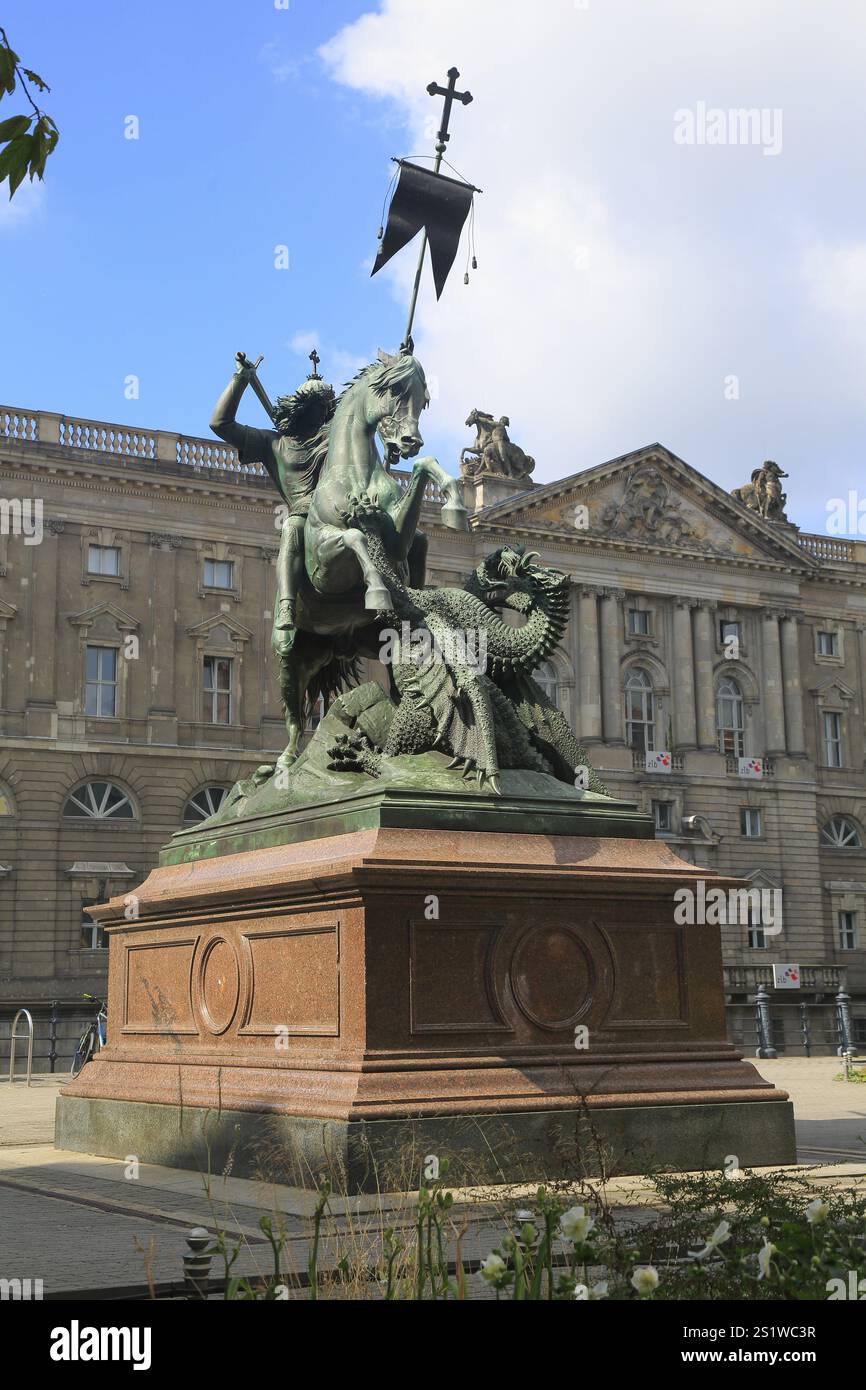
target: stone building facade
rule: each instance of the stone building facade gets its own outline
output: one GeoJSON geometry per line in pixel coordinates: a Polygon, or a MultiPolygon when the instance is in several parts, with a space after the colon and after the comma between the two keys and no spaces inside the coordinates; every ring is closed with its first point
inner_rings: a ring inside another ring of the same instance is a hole
{"type": "MultiPolygon", "coordinates": [[[[657,830],[684,857],[745,878],[782,906],[781,917],[727,923],[722,933],[732,1037],[754,1047],[754,996],[781,962],[798,966],[802,988],[773,994],[776,1044],[792,1052],[836,1047],[834,995],[847,987],[858,1042],[866,1039],[866,544],[801,533],[791,523],[761,518],[659,444],[543,486],[482,476],[466,485],[472,532],[458,535],[440,525],[435,496],[424,507],[433,582],[454,582],[499,544],[523,544],[574,579],[569,640],[538,675],[571,721],[612,791],[637,800],[656,817],[657,830]]],[[[279,522],[271,483],[219,442],[10,408],[0,409],[0,1004],[6,1018],[18,1004],[43,1006],[105,989],[106,951],[85,907],[140,882],[175,829],[210,814],[225,788],[285,745],[275,671],[269,649],[279,522]]]]}

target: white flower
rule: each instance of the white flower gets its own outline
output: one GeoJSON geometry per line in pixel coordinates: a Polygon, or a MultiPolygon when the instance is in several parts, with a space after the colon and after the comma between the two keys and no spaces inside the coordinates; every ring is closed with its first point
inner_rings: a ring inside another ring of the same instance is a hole
{"type": "Polygon", "coordinates": [[[689,1253],[691,1258],[701,1260],[705,1258],[724,1242],[730,1239],[730,1223],[726,1220],[722,1220],[710,1236],[701,1250],[689,1253]]]}
{"type": "Polygon", "coordinates": [[[607,1297],[608,1293],[608,1285],[607,1281],[601,1281],[594,1284],[590,1289],[585,1284],[579,1283],[575,1285],[573,1295],[576,1300],[585,1301],[597,1301],[607,1297]]]}
{"type": "Polygon", "coordinates": [[[630,1282],[640,1296],[651,1294],[659,1284],[659,1278],[658,1271],[651,1265],[637,1266],[632,1275],[630,1282]]]}
{"type": "Polygon", "coordinates": [[[495,1283],[506,1271],[506,1263],[499,1255],[491,1254],[482,1263],[480,1269],[483,1278],[489,1283],[495,1283]]]}
{"type": "Polygon", "coordinates": [[[577,1243],[584,1242],[596,1224],[594,1218],[587,1215],[584,1206],[574,1206],[561,1215],[559,1227],[559,1234],[562,1239],[577,1243]]]}
{"type": "Polygon", "coordinates": [[[820,1224],[827,1220],[830,1212],[830,1208],[829,1203],[820,1198],[816,1198],[805,1207],[805,1215],[808,1222],[815,1225],[820,1224]]]}
{"type": "Polygon", "coordinates": [[[765,1240],[763,1245],[757,1256],[760,1272],[758,1277],[761,1279],[769,1276],[771,1267],[772,1256],[777,1252],[777,1247],[773,1244],[765,1240]]]}

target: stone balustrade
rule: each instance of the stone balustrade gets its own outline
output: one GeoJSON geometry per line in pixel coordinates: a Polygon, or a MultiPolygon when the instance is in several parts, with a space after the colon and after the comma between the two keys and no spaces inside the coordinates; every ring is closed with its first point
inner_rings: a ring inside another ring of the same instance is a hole
{"type": "MultiPolygon", "coordinates": [[[[25,443],[47,445],[135,460],[157,467],[162,464],[266,478],[266,472],[260,464],[244,465],[239,462],[236,450],[215,438],[195,437],[165,431],[145,429],[47,412],[0,406],[0,437],[25,443]]],[[[445,500],[439,485],[430,481],[425,490],[425,502],[441,503],[445,500]]],[[[406,470],[393,470],[392,475],[402,490],[408,486],[412,473],[406,470]]]]}

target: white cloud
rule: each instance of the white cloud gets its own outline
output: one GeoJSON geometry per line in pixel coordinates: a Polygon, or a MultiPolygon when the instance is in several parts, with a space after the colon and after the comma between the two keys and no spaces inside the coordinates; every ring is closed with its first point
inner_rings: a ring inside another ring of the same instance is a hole
{"type": "MultiPolygon", "coordinates": [[[[824,494],[862,475],[863,393],[842,361],[840,339],[859,331],[866,294],[866,250],[839,229],[862,224],[865,29],[860,0],[836,0],[832,26],[811,0],[732,0],[730,4],[697,6],[690,0],[590,0],[586,10],[567,0],[471,0],[382,0],[381,8],[341,30],[321,51],[334,80],[387,104],[405,123],[399,153],[431,149],[441,107],[424,89],[456,62],[476,101],[454,109],[448,156],[464,176],[486,190],[477,201],[477,270],[463,286],[464,247],[438,306],[426,274],[415,334],[418,353],[439,386],[426,434],[452,469],[465,434],[461,423],[472,406],[511,416],[513,437],[538,459],[536,478],[548,480],[659,438],[726,487],[736,486],[768,455],[789,466],[792,513],[807,528],[825,515],[824,494]],[[674,141],[675,113],[701,103],[726,109],[756,108],[784,112],[784,148],[770,160],[759,145],[684,146],[674,141]],[[727,399],[724,382],[733,373],[740,381],[739,400],[727,399]]],[[[416,260],[408,250],[386,271],[400,304],[406,303],[416,260]]]]}
{"type": "Polygon", "coordinates": [[[315,330],[300,330],[294,334],[289,343],[291,351],[306,358],[314,348],[320,356],[319,369],[322,375],[339,390],[344,381],[352,378],[360,369],[371,361],[373,357],[363,357],[329,343],[315,330]]]}
{"type": "Polygon", "coordinates": [[[0,185],[0,230],[13,229],[32,220],[42,213],[45,200],[45,184],[39,180],[31,181],[25,178],[10,201],[8,194],[8,180],[4,180],[0,185]]]}

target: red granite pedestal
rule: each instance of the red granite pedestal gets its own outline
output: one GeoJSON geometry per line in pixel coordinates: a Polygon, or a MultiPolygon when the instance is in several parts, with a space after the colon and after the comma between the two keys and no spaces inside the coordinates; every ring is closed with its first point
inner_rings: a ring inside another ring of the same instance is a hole
{"type": "Polygon", "coordinates": [[[336,1164],[350,1190],[394,1186],[397,1158],[406,1151],[455,1155],[457,1180],[565,1177],[582,1172],[721,1167],[734,1154],[742,1167],[795,1160],[791,1104],[726,1042],[719,928],[675,924],[674,889],[703,877],[722,887],[728,882],[680,860],[659,840],[379,828],[157,868],[137,892],[137,919],[121,899],[98,911],[110,934],[108,1046],[60,1095],[56,1141],[61,1147],[188,1167],[303,1181],[336,1164]]]}

